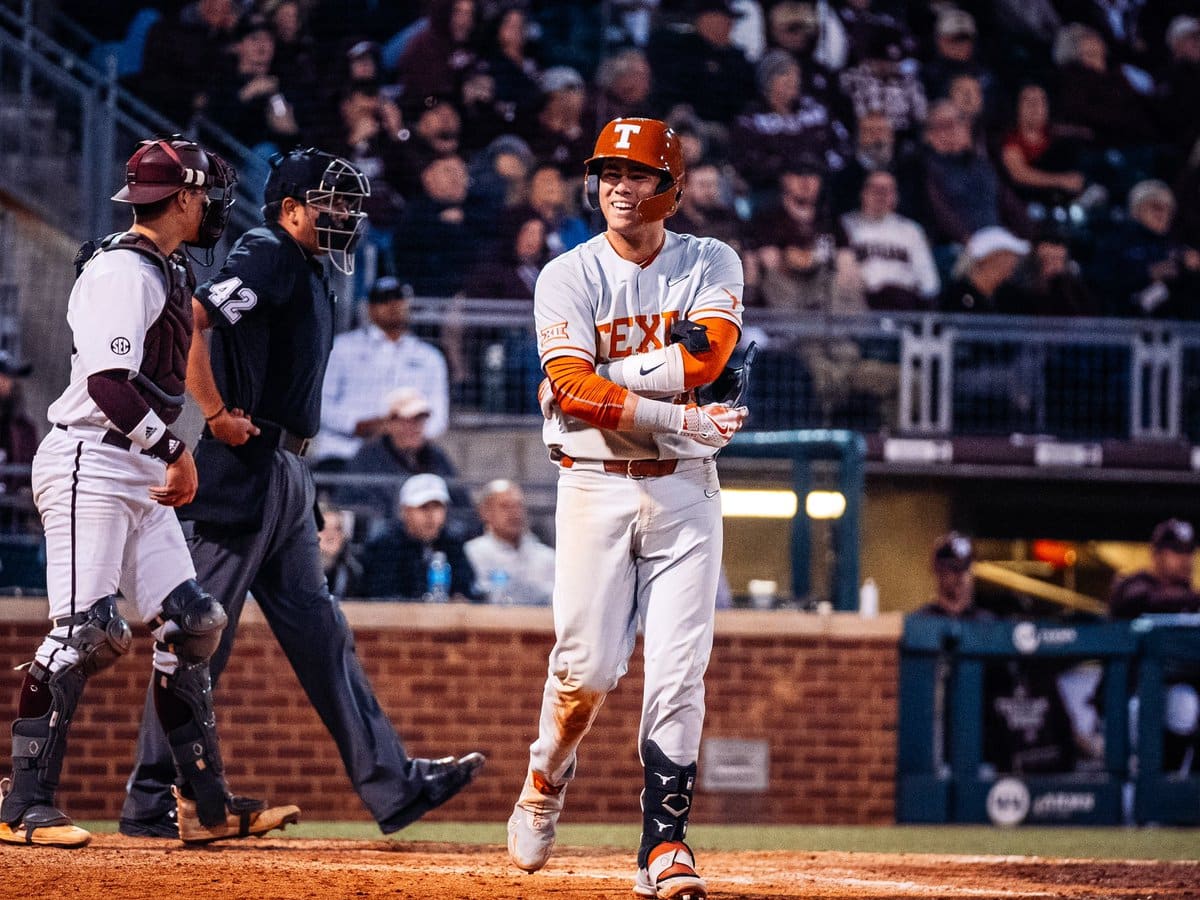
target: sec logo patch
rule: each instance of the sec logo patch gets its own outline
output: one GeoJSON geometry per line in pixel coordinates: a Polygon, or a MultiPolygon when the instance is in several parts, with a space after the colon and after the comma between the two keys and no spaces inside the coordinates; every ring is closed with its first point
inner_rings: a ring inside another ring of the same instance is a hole
{"type": "Polygon", "coordinates": [[[119,355],[125,355],[129,353],[132,347],[131,343],[127,338],[121,337],[117,337],[112,340],[110,344],[110,348],[113,353],[119,355]]]}

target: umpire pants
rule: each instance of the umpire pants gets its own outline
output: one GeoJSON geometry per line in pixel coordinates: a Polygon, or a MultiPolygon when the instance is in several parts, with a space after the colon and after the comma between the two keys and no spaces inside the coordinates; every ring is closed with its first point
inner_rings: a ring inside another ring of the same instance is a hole
{"type": "MultiPolygon", "coordinates": [[[[220,602],[228,614],[228,623],[210,665],[214,689],[230,656],[248,589],[253,595],[314,708],[336,742],[351,783],[382,829],[389,832],[388,820],[419,795],[422,787],[393,725],[381,709],[355,651],[353,635],[338,604],[328,590],[320,560],[314,511],[315,487],[311,473],[301,458],[282,450],[275,451],[260,531],[217,536],[210,525],[187,539],[200,585],[220,602]]],[[[128,781],[122,819],[154,820],[166,815],[175,805],[169,788],[175,781],[175,766],[153,706],[153,690],[148,690],[138,738],[135,766],[128,781]]],[[[258,672],[264,684],[272,678],[271,672],[258,672]]]]}

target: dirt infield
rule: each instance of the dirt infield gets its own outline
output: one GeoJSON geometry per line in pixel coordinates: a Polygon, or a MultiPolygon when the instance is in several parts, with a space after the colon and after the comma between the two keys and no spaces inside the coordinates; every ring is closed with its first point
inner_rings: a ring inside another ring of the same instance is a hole
{"type": "MultiPolygon", "coordinates": [[[[511,867],[502,847],[405,842],[289,839],[255,840],[191,848],[166,840],[137,840],[103,833],[85,850],[0,847],[0,897],[66,900],[160,900],[165,897],[265,900],[332,900],[381,897],[396,900],[565,900],[572,898],[630,898],[632,875],[628,851],[561,848],[545,871],[527,876],[511,867]]],[[[892,900],[1038,900],[1054,898],[1101,900],[1189,900],[1200,897],[1200,863],[1055,860],[1026,857],[983,857],[846,853],[739,852],[702,854],[701,863],[714,900],[842,900],[846,898],[888,898],[892,900]]]]}

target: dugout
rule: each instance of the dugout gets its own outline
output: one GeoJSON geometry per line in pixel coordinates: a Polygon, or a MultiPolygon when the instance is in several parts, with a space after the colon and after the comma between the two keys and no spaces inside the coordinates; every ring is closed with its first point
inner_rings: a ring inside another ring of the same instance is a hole
{"type": "Polygon", "coordinates": [[[1135,633],[1124,623],[1073,623],[1057,621],[1003,621],[965,622],[916,614],[906,619],[900,647],[896,820],[903,823],[958,823],[1102,825],[1123,822],[1122,795],[1129,776],[1128,686],[1138,644],[1135,633]],[[1077,731],[1084,706],[1090,705],[1095,739],[1091,756],[1077,731]],[[1069,697],[1068,685],[1090,680],[1090,692],[1069,697]]]}

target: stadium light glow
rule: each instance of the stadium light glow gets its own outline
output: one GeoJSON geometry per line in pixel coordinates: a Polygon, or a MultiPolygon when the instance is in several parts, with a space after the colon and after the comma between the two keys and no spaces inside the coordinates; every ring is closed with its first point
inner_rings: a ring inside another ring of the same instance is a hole
{"type": "Polygon", "coordinates": [[[721,489],[722,516],[726,518],[766,518],[789,519],[794,517],[798,508],[798,499],[793,491],[776,490],[721,489]]]}
{"type": "Polygon", "coordinates": [[[846,508],[846,498],[842,493],[835,491],[814,490],[807,494],[805,500],[805,510],[808,516],[813,519],[838,519],[844,515],[846,508]]]}

